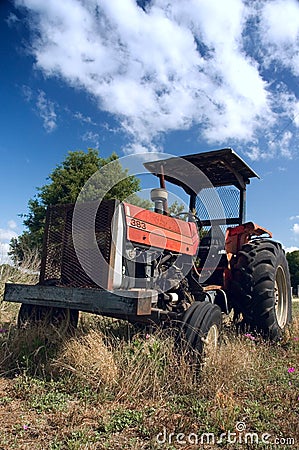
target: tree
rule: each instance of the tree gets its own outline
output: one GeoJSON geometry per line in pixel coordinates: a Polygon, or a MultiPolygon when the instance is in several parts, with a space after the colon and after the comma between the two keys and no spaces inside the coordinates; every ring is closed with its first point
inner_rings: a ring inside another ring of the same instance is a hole
{"type": "MultiPolygon", "coordinates": [[[[186,212],[186,207],[182,204],[180,202],[180,204],[176,201],[174,201],[169,207],[169,214],[173,216],[179,216],[184,212],[186,212]]],[[[179,218],[184,219],[183,215],[179,218]]]]}
{"type": "Polygon", "coordinates": [[[286,254],[287,261],[288,261],[292,287],[297,289],[297,287],[299,284],[299,250],[297,250],[286,254]]]}
{"type": "Polygon", "coordinates": [[[105,192],[108,184],[114,187],[105,195],[105,198],[117,198],[122,201],[133,194],[132,199],[139,205],[144,207],[148,206],[146,200],[145,203],[134,194],[140,189],[140,181],[134,176],[129,176],[127,170],[123,169],[115,152],[107,158],[101,158],[96,150],[92,149],[88,149],[87,153],[80,151],[73,151],[69,152],[65,160],[54,169],[48,177],[49,183],[37,189],[37,193],[35,197],[28,202],[28,214],[23,215],[24,218],[23,223],[26,228],[22,235],[11,240],[9,254],[15,263],[20,263],[29,254],[38,252],[40,253],[42,246],[46,212],[48,206],[58,204],[74,203],[86,182],[94,174],[100,169],[102,169],[100,175],[95,177],[95,182],[88,186],[87,194],[89,199],[95,199],[105,192]],[[114,160],[113,168],[106,165],[114,160]],[[120,181],[121,178],[126,178],[120,181]]]}

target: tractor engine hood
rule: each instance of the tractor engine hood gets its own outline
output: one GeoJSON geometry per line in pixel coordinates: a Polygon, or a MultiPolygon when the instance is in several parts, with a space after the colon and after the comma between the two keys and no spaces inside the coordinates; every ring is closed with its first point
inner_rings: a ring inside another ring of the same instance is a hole
{"type": "Polygon", "coordinates": [[[153,212],[127,203],[123,203],[126,223],[127,227],[127,240],[143,246],[150,247],[192,256],[196,255],[199,243],[199,236],[196,223],[192,222],[186,222],[182,220],[153,212]]]}

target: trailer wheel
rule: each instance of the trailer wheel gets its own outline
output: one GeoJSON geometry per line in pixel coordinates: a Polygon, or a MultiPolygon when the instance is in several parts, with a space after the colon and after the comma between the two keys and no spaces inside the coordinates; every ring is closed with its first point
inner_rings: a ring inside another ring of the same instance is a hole
{"type": "Polygon", "coordinates": [[[50,329],[60,336],[73,332],[76,328],[78,323],[79,312],[75,310],[66,308],[59,308],[44,306],[38,306],[26,304],[23,303],[19,311],[18,318],[18,328],[30,328],[36,326],[43,327],[47,333],[50,329]]]}
{"type": "Polygon", "coordinates": [[[200,360],[207,357],[216,350],[219,345],[220,341],[222,322],[222,315],[221,310],[218,306],[205,301],[203,302],[194,302],[186,312],[182,320],[181,331],[181,339],[186,342],[189,349],[191,348],[195,357],[200,360]]]}
{"type": "Polygon", "coordinates": [[[292,307],[290,277],[287,262],[284,251],[279,243],[267,240],[258,240],[244,245],[242,249],[238,254],[232,268],[232,279],[231,294],[233,302],[233,306],[242,313],[244,325],[250,329],[261,333],[263,337],[276,341],[280,339],[286,327],[291,320],[291,311],[292,307]]]}

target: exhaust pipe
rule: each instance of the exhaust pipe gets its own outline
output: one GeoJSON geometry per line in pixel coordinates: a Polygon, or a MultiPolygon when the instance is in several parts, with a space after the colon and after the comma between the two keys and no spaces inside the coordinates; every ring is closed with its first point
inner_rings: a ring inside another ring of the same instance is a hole
{"type": "Polygon", "coordinates": [[[166,189],[162,188],[156,188],[151,190],[151,200],[154,202],[155,206],[155,212],[161,214],[167,214],[166,210],[165,209],[165,204],[167,204],[168,197],[168,193],[166,189]]]}

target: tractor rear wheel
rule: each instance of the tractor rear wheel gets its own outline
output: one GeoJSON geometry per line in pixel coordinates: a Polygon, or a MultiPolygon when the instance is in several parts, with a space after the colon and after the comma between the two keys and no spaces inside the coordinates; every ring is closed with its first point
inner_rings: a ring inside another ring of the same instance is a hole
{"type": "Polygon", "coordinates": [[[44,306],[38,306],[26,304],[23,303],[19,311],[18,318],[18,328],[31,328],[35,326],[39,326],[44,328],[46,332],[53,332],[57,335],[63,336],[73,331],[77,327],[79,314],[78,311],[66,308],[59,308],[44,306]]]}
{"type": "Polygon", "coordinates": [[[237,312],[241,312],[243,317],[243,322],[249,329],[254,330],[260,333],[265,337],[275,341],[280,339],[287,325],[291,320],[291,313],[292,305],[290,279],[287,260],[284,251],[279,243],[268,240],[257,240],[244,245],[242,249],[238,254],[232,266],[232,276],[231,295],[234,307],[237,312]]]}
{"type": "Polygon", "coordinates": [[[202,359],[209,356],[211,354],[216,350],[219,344],[222,324],[222,313],[220,307],[205,301],[203,302],[194,302],[185,313],[185,314],[182,320],[181,331],[181,338],[187,345],[189,349],[191,348],[196,359],[202,359]]]}

